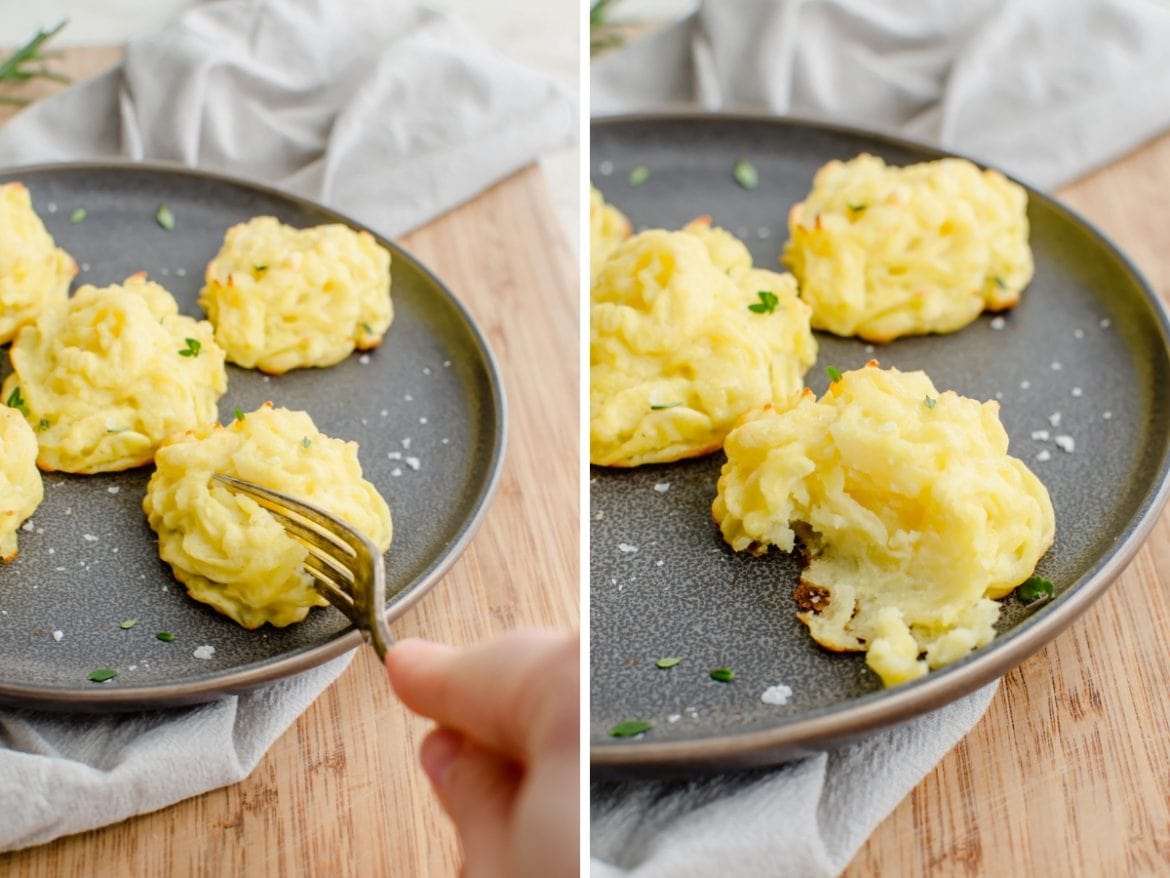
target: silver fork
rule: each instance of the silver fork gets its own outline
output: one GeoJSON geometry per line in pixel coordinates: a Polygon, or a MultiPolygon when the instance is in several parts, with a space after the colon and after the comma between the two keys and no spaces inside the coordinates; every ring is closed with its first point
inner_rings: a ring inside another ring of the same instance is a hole
{"type": "Polygon", "coordinates": [[[393,641],[385,618],[385,574],[382,554],[371,540],[351,525],[328,512],[283,493],[223,474],[215,474],[214,478],[236,493],[249,497],[270,512],[282,525],[287,533],[310,551],[304,565],[319,592],[331,603],[349,617],[382,659],[393,641]]]}

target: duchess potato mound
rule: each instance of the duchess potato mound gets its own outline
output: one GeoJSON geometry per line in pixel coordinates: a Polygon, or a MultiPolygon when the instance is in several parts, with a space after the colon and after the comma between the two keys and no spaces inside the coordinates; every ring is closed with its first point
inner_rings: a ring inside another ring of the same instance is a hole
{"type": "Polygon", "coordinates": [[[32,207],[29,191],[21,183],[0,184],[0,345],[11,341],[21,327],[31,323],[43,312],[64,306],[71,280],[77,274],[77,266],[69,254],[57,247],[32,207]]]}
{"type": "Polygon", "coordinates": [[[162,287],[138,273],[121,284],[98,289],[89,285],[81,287],[62,310],[46,314],[20,332],[10,351],[14,372],[5,380],[2,391],[5,399],[19,389],[27,419],[36,431],[39,448],[37,463],[42,470],[87,473],[117,471],[149,463],[159,443],[170,434],[216,420],[216,402],[226,389],[224,353],[215,343],[209,323],[180,315],[174,298],[162,287]]]}
{"type": "Polygon", "coordinates": [[[308,551],[290,537],[272,515],[252,499],[232,492],[211,476],[219,472],[289,494],[331,512],[358,528],[385,552],[390,545],[392,530],[389,508],[375,487],[363,478],[355,444],[320,434],[307,413],[266,405],[223,427],[214,424],[173,436],[159,449],[143,506],[149,522],[158,535],[160,555],[192,596],[251,630],[269,622],[279,628],[305,619],[311,607],[327,605],[303,567],[308,551]]]}
{"type": "MultiPolygon", "coordinates": [[[[802,376],[815,359],[816,345],[809,328],[808,309],[797,296],[792,276],[740,266],[727,270],[711,260],[711,235],[652,230],[636,235],[617,248],[604,265],[591,291],[590,459],[594,464],[625,467],[673,461],[715,451],[737,418],[751,407],[784,401],[801,387],[802,376]]],[[[718,239],[719,249],[727,250],[728,241],[718,239]]]]}
{"type": "Polygon", "coordinates": [[[1054,513],[1046,488],[1022,462],[1008,455],[1008,441],[994,401],[981,403],[950,391],[939,393],[924,373],[880,369],[872,363],[833,382],[819,402],[808,390],[790,410],[756,409],[730,435],[712,514],[732,548],[761,553],[771,544],[791,552],[798,530],[810,559],[796,593],[800,617],[818,643],[834,651],[867,651],[867,663],[889,686],[916,678],[991,641],[1000,607],[995,601],[1026,579],[1054,539],[1054,513]]]}
{"type": "Polygon", "coordinates": [[[605,202],[600,191],[591,185],[590,190],[590,255],[591,263],[590,278],[594,279],[608,255],[623,241],[631,235],[631,222],[615,207],[605,202]]]}
{"type": "Polygon", "coordinates": [[[390,254],[368,231],[355,231],[338,223],[297,230],[265,215],[228,229],[222,248],[207,266],[200,301],[215,329],[215,337],[232,363],[277,375],[301,367],[327,367],[347,358],[355,349],[368,350],[378,346],[392,321],[390,254]]]}
{"type": "Polygon", "coordinates": [[[790,237],[782,258],[799,280],[802,298],[813,308],[813,326],[843,336],[859,336],[872,342],[885,342],[904,335],[956,332],[986,310],[998,311],[1014,306],[1033,274],[1033,258],[1028,244],[1027,193],[995,170],[981,171],[968,160],[949,159],[891,168],[876,156],[862,155],[847,162],[833,161],[819,169],[808,197],[791,208],[788,220],[790,237]]]}
{"type": "Polygon", "coordinates": [[[37,445],[36,436],[17,409],[0,405],[0,561],[9,562],[17,555],[17,530],[23,522],[29,518],[43,499],[43,484],[36,466],[37,445]]]}

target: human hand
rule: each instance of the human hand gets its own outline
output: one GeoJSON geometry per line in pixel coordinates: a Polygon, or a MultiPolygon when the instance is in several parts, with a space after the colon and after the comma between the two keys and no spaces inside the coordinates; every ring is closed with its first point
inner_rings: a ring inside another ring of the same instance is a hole
{"type": "Polygon", "coordinates": [[[386,665],[392,686],[408,708],[439,723],[422,742],[419,758],[441,803],[457,827],[463,848],[463,878],[510,878],[514,876],[577,876],[579,867],[579,635],[559,632],[530,630],[509,632],[487,642],[459,649],[416,639],[399,641],[387,654],[386,665]]]}

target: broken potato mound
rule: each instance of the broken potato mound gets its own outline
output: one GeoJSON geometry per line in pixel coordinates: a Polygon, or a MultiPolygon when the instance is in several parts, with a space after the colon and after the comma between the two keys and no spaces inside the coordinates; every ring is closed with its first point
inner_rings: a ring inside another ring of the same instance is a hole
{"type": "Polygon", "coordinates": [[[42,470],[88,474],[123,470],[150,463],[160,442],[172,433],[215,421],[217,401],[227,388],[223,352],[214,341],[210,324],[179,314],[177,304],[169,292],[140,273],[119,284],[101,288],[82,286],[64,308],[42,315],[36,323],[21,330],[10,350],[13,369],[0,390],[7,401],[15,393],[22,401],[22,411],[35,432],[39,448],[37,463],[42,470]]]}
{"type": "Polygon", "coordinates": [[[1033,272],[1025,189],[997,171],[980,169],[968,160],[952,158],[900,167],[887,166],[880,158],[863,154],[849,161],[830,161],[816,173],[811,192],[788,212],[789,237],[782,259],[798,279],[802,298],[813,308],[812,327],[880,343],[907,335],[954,332],[970,324],[983,310],[1000,311],[1016,305],[1033,272]]]}
{"type": "Polygon", "coordinates": [[[320,434],[308,413],[265,405],[256,411],[238,414],[229,426],[209,425],[171,437],[158,451],[143,506],[149,523],[158,536],[160,554],[194,599],[207,604],[246,628],[255,629],[266,623],[281,627],[304,620],[312,607],[326,605],[303,566],[308,551],[288,535],[274,517],[252,499],[234,493],[211,477],[218,472],[289,494],[340,517],[367,535],[385,553],[392,537],[391,511],[377,489],[363,477],[356,444],[320,434]]]}
{"type": "Polygon", "coordinates": [[[809,327],[809,308],[799,300],[793,276],[753,268],[748,250],[739,240],[703,219],[681,231],[649,230],[627,239],[609,254],[592,287],[590,318],[590,460],[596,465],[626,467],[674,461],[715,452],[737,419],[749,409],[769,403],[780,405],[801,388],[803,376],[815,359],[817,346],[809,327]]]}
{"type": "Polygon", "coordinates": [[[76,263],[66,251],[58,247],[33,209],[28,189],[18,181],[0,185],[0,345],[12,340],[20,328],[31,323],[42,313],[65,306],[70,284],[77,271],[76,263]]]}
{"type": "Polygon", "coordinates": [[[326,367],[340,362],[356,350],[376,349],[392,322],[390,254],[367,230],[355,231],[339,223],[300,229],[287,226],[270,216],[260,216],[228,229],[220,252],[208,264],[199,301],[215,328],[215,338],[232,363],[276,375],[302,367],[326,367]]]}
{"type": "Polygon", "coordinates": [[[630,236],[632,231],[630,221],[619,209],[605,202],[601,193],[596,187],[590,186],[590,234],[589,238],[591,263],[590,278],[594,279],[608,256],[619,244],[630,236]]]}
{"type": "Polygon", "coordinates": [[[17,530],[33,513],[43,499],[43,482],[36,466],[37,446],[36,436],[15,406],[0,406],[0,561],[10,562],[17,554],[17,530]]]}
{"type": "Polygon", "coordinates": [[[979,402],[950,391],[940,393],[924,373],[881,369],[873,362],[832,382],[821,400],[808,391],[786,412],[766,407],[753,411],[726,437],[726,455],[712,511],[726,541],[736,550],[763,553],[770,545],[791,552],[799,535],[809,561],[796,592],[800,618],[818,643],[832,651],[865,651],[867,664],[889,686],[913,680],[992,641],[1001,606],[996,601],[1029,577],[1054,538],[1054,512],[1046,487],[1021,461],[1008,455],[1008,437],[1000,422],[997,402],[979,402]]]}

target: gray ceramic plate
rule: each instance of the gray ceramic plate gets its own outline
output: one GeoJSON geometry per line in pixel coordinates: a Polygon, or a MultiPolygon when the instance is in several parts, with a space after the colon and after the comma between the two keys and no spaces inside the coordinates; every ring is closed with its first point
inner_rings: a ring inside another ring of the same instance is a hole
{"type": "MultiPolygon", "coordinates": [[[[1031,613],[1007,598],[999,636],[990,646],[913,684],[883,691],[859,655],[835,655],[817,648],[796,618],[792,593],[800,565],[775,551],[760,559],[734,553],[723,543],[709,513],[723,456],[621,472],[593,467],[591,483],[591,756],[595,771],[657,773],[775,762],[854,739],[945,704],[1006,672],[1057,634],[1107,588],[1140,545],[1165,497],[1170,423],[1167,319],[1160,303],[1129,262],[1086,223],[1043,194],[1030,192],[1029,214],[1037,272],[1020,305],[1000,322],[984,316],[958,334],[900,340],[878,349],[821,333],[819,359],[805,380],[820,394],[826,385],[826,365],[849,370],[876,356],[883,366],[926,370],[938,386],[982,399],[1000,398],[1013,453],[1027,462],[1049,487],[1057,517],[1057,541],[1037,570],[1056,584],[1056,600],[1031,613]],[[653,722],[653,729],[636,739],[614,739],[608,730],[627,719],[653,722]],[[1044,430],[1074,439],[1071,453],[1032,434],[1044,430]],[[786,704],[765,703],[762,693],[779,684],[792,690],[786,704]],[[733,683],[713,682],[707,672],[720,666],[734,669],[733,683]],[[668,671],[655,667],[656,658],[682,655],[684,661],[668,671]]],[[[899,164],[938,158],[933,150],[856,131],[768,118],[692,116],[595,120],[592,127],[591,176],[607,199],[628,214],[635,227],[676,227],[702,213],[746,240],[758,265],[775,266],[786,235],[787,208],[806,194],[821,163],[867,151],[899,164]],[[759,188],[745,191],[732,179],[732,166],[742,156],[758,169],[759,188]],[[631,187],[628,173],[640,164],[650,171],[645,183],[631,187]]]]}
{"type": "MultiPolygon", "coordinates": [[[[192,703],[247,689],[314,666],[355,646],[360,638],[344,616],[331,607],[314,610],[300,625],[249,632],[188,597],[162,562],[140,506],[150,467],[124,473],[94,476],[45,475],[45,500],[33,517],[33,530],[19,533],[20,554],[12,564],[0,567],[0,702],[29,706],[71,709],[123,709],[192,703]],[[116,668],[118,678],[97,685],[86,678],[96,668],[116,668]],[[210,661],[192,656],[204,644],[216,648],[210,661]],[[173,643],[160,642],[155,633],[173,631],[173,643]],[[139,620],[131,629],[119,627],[128,618],[139,620]]],[[[357,441],[365,475],[387,499],[395,520],[394,542],[387,558],[389,616],[398,616],[440,578],[470,539],[497,481],[504,444],[504,405],[500,380],[484,338],[451,292],[406,252],[380,238],[391,251],[395,319],[380,349],[325,369],[298,370],[276,378],[229,366],[228,391],[219,404],[221,420],[269,401],[308,412],[323,433],[357,441]]],[[[75,283],[110,284],[142,269],[170,290],[186,315],[203,316],[196,302],[205,264],[217,251],[229,225],[266,213],[298,227],[335,221],[360,226],[312,203],[237,180],[165,167],[134,165],[62,165],[8,170],[0,181],[20,180],[30,189],[35,207],[59,245],[70,251],[82,269],[75,283]],[[156,223],[156,209],[165,202],[176,219],[169,233],[156,223]],[[88,211],[83,223],[69,222],[76,207],[88,211]]],[[[11,369],[5,352],[0,378],[11,369]]]]}

